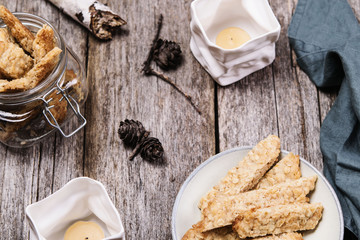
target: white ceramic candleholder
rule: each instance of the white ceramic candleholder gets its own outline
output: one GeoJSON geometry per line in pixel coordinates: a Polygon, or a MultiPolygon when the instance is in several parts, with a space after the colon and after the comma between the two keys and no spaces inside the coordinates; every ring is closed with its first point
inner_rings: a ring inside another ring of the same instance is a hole
{"type": "Polygon", "coordinates": [[[81,177],[72,180],[59,190],[45,199],[31,205],[26,208],[26,215],[30,224],[30,239],[43,240],[63,240],[67,228],[77,221],[92,221],[97,223],[103,229],[105,236],[104,240],[125,240],[125,235],[123,226],[118,212],[109,197],[104,187],[100,182],[85,177],[81,177]]]}
{"type": "Polygon", "coordinates": [[[191,5],[191,18],[190,28],[192,34],[190,44],[191,51],[195,57],[206,70],[220,85],[224,86],[233,83],[258,70],[272,63],[275,58],[275,43],[278,39],[280,34],[280,25],[272,11],[267,0],[194,0],[191,5]],[[223,49],[215,44],[216,37],[220,31],[229,27],[238,27],[244,30],[250,35],[251,39],[247,42],[239,47],[234,49],[223,49]]]}

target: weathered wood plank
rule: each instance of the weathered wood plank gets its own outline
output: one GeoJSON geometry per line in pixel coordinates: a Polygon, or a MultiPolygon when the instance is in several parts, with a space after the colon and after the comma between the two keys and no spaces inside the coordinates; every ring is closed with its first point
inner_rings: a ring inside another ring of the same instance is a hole
{"type": "Polygon", "coordinates": [[[282,27],[281,35],[279,40],[276,45],[276,58],[273,64],[260,71],[253,74],[233,85],[225,88],[219,87],[218,96],[219,128],[220,150],[222,151],[230,146],[232,147],[242,145],[253,145],[258,141],[270,133],[278,134],[282,140],[282,148],[294,152],[307,159],[320,169],[322,168],[322,159],[319,147],[319,142],[313,139],[319,139],[319,130],[320,126],[317,93],[316,87],[308,80],[306,76],[297,69],[291,67],[291,54],[286,33],[291,16],[293,4],[291,3],[285,4],[281,1],[270,1],[271,5],[282,27]],[[245,86],[249,85],[251,86],[241,90],[233,91],[238,86],[245,86]],[[245,134],[240,130],[245,129],[245,134]]]}
{"type": "MultiPolygon", "coordinates": [[[[0,172],[0,226],[0,237],[6,239],[27,239],[29,227],[25,220],[24,210],[26,206],[47,196],[74,177],[85,175],[103,182],[122,217],[128,239],[171,239],[170,218],[175,197],[182,183],[194,168],[216,152],[216,141],[220,151],[237,146],[252,145],[269,134],[279,134],[282,139],[282,148],[299,154],[321,169],[322,161],[319,145],[319,131],[320,125],[336,97],[336,93],[319,92],[306,76],[292,60],[293,56],[289,48],[286,33],[295,1],[270,0],[271,5],[283,28],[280,40],[277,44],[277,58],[273,64],[228,87],[215,86],[214,82],[193,57],[189,48],[190,33],[189,28],[190,15],[189,8],[191,1],[108,1],[109,5],[121,14],[128,22],[123,31],[111,41],[102,42],[88,35],[87,31],[46,1],[0,1],[13,11],[22,11],[35,13],[49,20],[58,28],[68,44],[79,56],[89,66],[90,96],[85,108],[88,124],[85,130],[66,140],[56,133],[40,144],[24,150],[10,149],[1,145],[0,172]],[[184,64],[176,71],[169,72],[169,76],[198,102],[203,113],[200,117],[184,98],[167,84],[154,77],[144,77],[140,71],[141,65],[145,59],[155,31],[157,19],[160,13],[164,13],[164,25],[161,36],[180,43],[185,57],[184,64]],[[119,122],[127,117],[142,121],[153,137],[158,137],[163,144],[166,154],[166,164],[155,164],[143,161],[138,156],[132,163],[126,160],[131,151],[123,146],[116,133],[119,122]]],[[[349,0],[358,18],[360,14],[360,3],[356,0],[349,0]]],[[[75,125],[73,120],[67,130],[75,125]]]]}
{"type": "MultiPolygon", "coordinates": [[[[53,178],[55,177],[55,189],[59,188],[56,184],[58,182],[55,176],[62,175],[66,175],[65,167],[60,166],[60,170],[56,167],[65,161],[69,165],[68,171],[74,173],[78,168],[74,167],[72,163],[76,163],[76,159],[80,159],[80,172],[82,175],[83,169],[83,154],[82,150],[83,144],[83,134],[74,136],[72,140],[76,140],[76,145],[70,141],[66,144],[64,139],[57,134],[54,134],[42,142],[29,149],[23,150],[15,150],[11,149],[7,151],[4,160],[5,167],[1,178],[4,183],[11,182],[3,186],[2,191],[6,193],[6,197],[2,197],[2,205],[8,211],[1,211],[1,222],[13,219],[11,222],[12,227],[5,227],[3,235],[0,231],[0,235],[9,239],[27,239],[28,227],[26,223],[24,210],[27,205],[42,199],[53,192],[53,178]],[[81,148],[74,148],[77,144],[81,148]],[[73,156],[77,154],[77,158],[73,156]]],[[[19,1],[16,3],[17,9],[10,9],[14,11],[18,11],[29,12],[40,16],[46,19],[59,29],[61,34],[66,40],[68,45],[74,45],[77,52],[82,53],[81,59],[86,60],[86,42],[87,32],[80,27],[76,29],[77,24],[68,19],[63,20],[63,16],[59,17],[60,14],[57,8],[45,1],[19,1]],[[72,26],[70,31],[67,29],[72,26]]],[[[72,175],[69,176],[57,185],[62,185],[73,177],[72,175]]],[[[4,3],[8,8],[10,3],[4,3]]]]}
{"type": "Polygon", "coordinates": [[[287,33],[287,27],[290,21],[293,5],[289,1],[286,5],[281,1],[271,1],[270,4],[282,27],[280,38],[276,45],[276,58],[273,64],[258,72],[251,75],[232,86],[225,88],[219,88],[219,127],[220,149],[224,151],[224,146],[231,145],[229,146],[248,145],[253,145],[258,141],[270,133],[278,134],[282,140],[282,148],[298,154],[307,159],[321,169],[322,163],[318,142],[313,140],[319,138],[319,125],[317,93],[316,89],[303,73],[298,74],[298,70],[291,67],[291,54],[286,33],[287,33]],[[237,92],[232,91],[236,85],[244,85],[252,84],[254,87],[249,87],[245,90],[237,92]],[[245,128],[245,134],[240,131],[245,128]],[[238,131],[238,136],[232,132],[238,131]],[[234,110],[237,106],[239,110],[234,110]],[[228,135],[234,136],[229,138],[228,135]]]}
{"type": "Polygon", "coordinates": [[[204,71],[199,71],[199,65],[191,55],[189,47],[190,36],[188,11],[190,2],[174,1],[129,1],[109,2],[110,6],[119,12],[129,23],[123,28],[126,33],[117,36],[110,42],[99,42],[91,36],[89,43],[89,66],[97,66],[88,69],[91,89],[91,94],[86,107],[86,115],[89,121],[86,131],[85,174],[104,183],[123,219],[128,239],[171,239],[170,222],[172,208],[178,189],[187,176],[198,164],[214,154],[215,148],[213,83],[204,71]],[[157,19],[161,12],[164,16],[164,25],[160,36],[180,43],[185,57],[185,63],[176,71],[170,72],[169,76],[198,102],[204,114],[200,116],[183,97],[166,83],[154,77],[145,77],[140,71],[155,33],[157,19]],[[124,148],[117,135],[118,123],[126,118],[133,118],[141,121],[148,130],[162,142],[166,155],[166,163],[162,165],[143,162],[139,156],[131,163],[127,159],[131,151],[124,148]]]}
{"type": "MultiPolygon", "coordinates": [[[[39,164],[40,167],[37,182],[37,186],[34,186],[37,190],[36,200],[40,200],[52,193],[53,191],[58,189],[75,176],[80,176],[83,172],[83,131],[73,137],[68,139],[64,138],[58,133],[52,135],[52,136],[41,143],[41,158],[39,164]]],[[[24,1],[21,5],[21,11],[31,12],[48,20],[58,31],[66,43],[68,47],[72,48],[82,61],[86,61],[86,53],[87,31],[69,17],[59,12],[59,9],[47,1],[24,1]]],[[[65,131],[72,128],[77,123],[74,119],[65,126],[65,131]]]]}
{"type": "MultiPolygon", "coordinates": [[[[54,158],[54,148],[55,134],[52,134],[51,136],[41,143],[37,144],[40,158],[36,162],[36,170],[33,175],[33,187],[32,185],[33,193],[31,203],[42,199],[50,194],[51,194],[52,181],[54,158]]],[[[56,9],[50,4],[46,2],[32,1],[26,1],[18,0],[18,7],[21,7],[16,11],[28,12],[42,17],[50,22],[55,27],[57,27],[57,22],[59,14],[57,9],[56,9]]]]}
{"type": "MultiPolygon", "coordinates": [[[[56,134],[54,159],[55,157],[54,168],[54,172],[53,176],[54,180],[53,187],[53,191],[57,190],[70,180],[83,175],[84,145],[85,130],[83,129],[75,135],[69,138],[65,138],[59,133],[56,134]]],[[[59,15],[57,28],[65,41],[68,47],[72,49],[86,68],[87,54],[87,42],[89,34],[87,30],[67,15],[60,13],[59,15]]],[[[73,119],[64,126],[65,132],[69,132],[78,127],[78,123],[77,119],[73,119]]],[[[85,107],[81,107],[81,113],[85,116],[85,107]]],[[[69,66],[70,70],[71,66],[69,66]]]]}
{"type": "Polygon", "coordinates": [[[2,181],[1,210],[0,224],[2,227],[0,231],[0,235],[6,239],[27,239],[28,224],[25,221],[25,209],[27,205],[31,203],[32,189],[32,177],[36,168],[36,163],[39,158],[38,147],[33,147],[25,150],[12,149],[8,149],[2,160],[5,161],[5,169],[4,174],[1,180],[2,181]]]}
{"type": "MultiPolygon", "coordinates": [[[[8,239],[27,239],[28,226],[24,220],[25,218],[25,207],[31,203],[33,192],[32,186],[33,182],[32,176],[37,173],[37,163],[39,160],[39,146],[35,146],[24,150],[7,148],[2,145],[1,147],[2,155],[0,168],[1,186],[0,195],[1,199],[0,214],[0,226],[1,224],[0,234],[1,238],[8,239]]],[[[17,1],[6,2],[7,7],[12,11],[19,11],[17,1]]]]}
{"type": "Polygon", "coordinates": [[[277,135],[278,131],[276,111],[276,102],[274,92],[274,85],[272,77],[272,66],[266,68],[254,73],[234,84],[226,87],[222,87],[218,86],[218,107],[219,133],[220,151],[239,146],[252,146],[262,139],[271,134],[277,135]]]}
{"type": "Polygon", "coordinates": [[[309,161],[319,169],[322,170],[322,156],[319,149],[319,128],[320,130],[317,90],[315,86],[309,81],[305,74],[302,74],[297,68],[292,68],[291,59],[291,52],[287,36],[288,25],[290,24],[292,12],[296,4],[292,1],[288,1],[285,5],[283,1],[271,1],[271,5],[282,27],[281,34],[276,46],[276,59],[273,65],[277,108],[279,131],[279,135],[282,140],[282,148],[293,152],[303,157],[309,161]]]}

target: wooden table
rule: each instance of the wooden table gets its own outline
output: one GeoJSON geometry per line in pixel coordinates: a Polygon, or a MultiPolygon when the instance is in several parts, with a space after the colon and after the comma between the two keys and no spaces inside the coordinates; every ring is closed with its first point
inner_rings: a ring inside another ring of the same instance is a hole
{"type": "MultiPolygon", "coordinates": [[[[108,5],[119,13],[128,23],[113,40],[104,42],[98,40],[85,29],[45,0],[28,1],[24,0],[0,1],[12,11],[29,12],[46,18],[58,29],[68,44],[85,64],[90,85],[90,94],[82,110],[88,122],[85,129],[67,140],[57,133],[28,149],[13,149],[0,145],[1,156],[0,161],[0,239],[28,239],[29,226],[25,219],[25,208],[30,204],[45,198],[72,179],[81,176],[88,176],[103,183],[120,214],[126,231],[127,239],[171,239],[171,214],[176,195],[183,182],[196,167],[214,154],[238,146],[253,145],[270,134],[277,134],[281,139],[282,148],[299,154],[321,170],[323,165],[319,142],[320,127],[336,96],[336,92],[323,92],[318,90],[296,64],[294,53],[290,49],[286,34],[297,0],[270,0],[271,5],[282,27],[280,38],[276,46],[276,59],[271,65],[230,86],[222,87],[216,84],[192,55],[189,46],[190,0],[135,1],[131,0],[107,1],[108,5]],[[185,60],[178,70],[167,74],[199,103],[202,115],[198,114],[184,98],[168,84],[155,77],[146,77],[140,72],[154,35],[158,16],[164,14],[164,24],[161,34],[163,38],[180,42],[185,60]],[[139,120],[156,137],[162,142],[166,155],[166,163],[161,165],[142,161],[138,155],[133,162],[126,160],[131,151],[125,148],[118,136],[117,129],[120,121],[127,118],[139,120]]],[[[350,3],[359,18],[360,4],[359,0],[351,0],[350,3]]]]}

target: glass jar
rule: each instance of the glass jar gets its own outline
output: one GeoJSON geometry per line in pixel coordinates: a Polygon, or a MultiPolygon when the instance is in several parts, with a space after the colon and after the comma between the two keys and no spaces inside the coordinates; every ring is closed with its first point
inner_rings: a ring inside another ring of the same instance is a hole
{"type": "MultiPolygon", "coordinates": [[[[57,31],[49,22],[42,18],[28,13],[13,13],[29,30],[35,34],[45,24],[49,25],[53,30],[56,44],[62,51],[59,57],[58,63],[48,77],[32,89],[21,92],[0,93],[0,141],[8,146],[15,147],[26,147],[31,145],[48,135],[57,130],[65,137],[70,137],[84,127],[87,122],[80,112],[80,106],[84,104],[88,94],[88,84],[84,68],[77,57],[71,49],[67,47],[64,41],[57,31]],[[63,131],[63,127],[71,118],[77,118],[78,127],[67,132],[63,131]]],[[[0,20],[0,27],[6,27],[6,25],[0,20]]]]}

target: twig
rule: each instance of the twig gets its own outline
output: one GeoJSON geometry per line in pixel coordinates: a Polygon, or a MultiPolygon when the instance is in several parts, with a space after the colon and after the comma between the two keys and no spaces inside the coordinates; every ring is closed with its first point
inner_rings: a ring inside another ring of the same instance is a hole
{"type": "Polygon", "coordinates": [[[157,28],[157,32],[151,46],[147,59],[144,63],[144,67],[143,67],[142,71],[144,71],[144,73],[148,75],[148,72],[150,68],[151,61],[153,60],[154,52],[155,49],[157,44],[162,26],[163,19],[163,15],[161,13],[158,22],[157,28]]]}
{"type": "Polygon", "coordinates": [[[142,145],[145,139],[149,136],[150,132],[146,131],[138,142],[130,156],[128,158],[131,162],[134,158],[141,150],[142,145]]]}
{"type": "Polygon", "coordinates": [[[130,156],[127,158],[131,161],[133,161],[133,160],[138,153],[140,152],[141,148],[141,144],[137,144],[130,156]]]}
{"type": "Polygon", "coordinates": [[[187,94],[183,92],[175,82],[174,82],[167,76],[162,73],[155,70],[150,67],[149,68],[147,74],[148,75],[152,75],[156,76],[160,78],[171,85],[172,86],[187,99],[190,103],[201,116],[201,112],[200,110],[197,106],[193,101],[190,95],[187,94]]]}
{"type": "Polygon", "coordinates": [[[163,19],[163,15],[161,14],[158,21],[157,30],[156,34],[151,47],[147,58],[142,69],[142,70],[145,74],[146,75],[151,75],[156,76],[160,78],[171,85],[173,87],[186,98],[199,114],[201,114],[201,111],[193,101],[190,95],[186,94],[180,87],[167,76],[162,73],[155,70],[150,66],[154,56],[154,52],[157,46],[157,44],[162,26],[163,19]]]}

